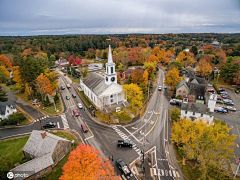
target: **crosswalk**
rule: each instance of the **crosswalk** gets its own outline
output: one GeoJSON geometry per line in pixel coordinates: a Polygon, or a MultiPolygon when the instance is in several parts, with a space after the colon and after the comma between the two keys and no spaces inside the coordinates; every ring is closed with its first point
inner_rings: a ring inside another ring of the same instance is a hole
{"type": "Polygon", "coordinates": [[[175,170],[171,169],[173,170],[168,170],[160,169],[152,168],[153,174],[153,175],[164,176],[176,177],[180,177],[179,172],[175,170]]]}
{"type": "MultiPolygon", "coordinates": [[[[122,139],[127,140],[128,139],[129,141],[129,138],[116,126],[112,126],[112,127],[118,134],[122,139]]],[[[133,142],[132,150],[133,148],[137,153],[139,155],[143,154],[141,153],[141,149],[133,142]]]]}
{"type": "Polygon", "coordinates": [[[48,115],[44,116],[43,116],[38,119],[35,119],[34,122],[38,122],[39,120],[43,120],[49,117],[48,115]]]}
{"type": "Polygon", "coordinates": [[[69,129],[69,125],[66,117],[66,114],[64,113],[60,115],[61,118],[63,123],[64,129],[65,131],[65,129],[69,129]]]}

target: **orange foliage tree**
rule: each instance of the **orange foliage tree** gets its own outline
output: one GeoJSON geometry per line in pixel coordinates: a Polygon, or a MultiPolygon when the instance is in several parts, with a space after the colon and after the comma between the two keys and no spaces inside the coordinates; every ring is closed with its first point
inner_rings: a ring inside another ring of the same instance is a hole
{"type": "Polygon", "coordinates": [[[116,180],[120,180],[120,177],[115,175],[114,173],[114,169],[107,158],[106,157],[105,162],[102,162],[102,158],[98,156],[100,155],[98,150],[94,150],[92,146],[86,145],[81,144],[74,150],[70,153],[68,160],[62,169],[63,169],[63,171],[62,176],[58,179],[61,180],[84,180],[97,179],[116,180]]]}
{"type": "Polygon", "coordinates": [[[210,64],[204,59],[201,59],[198,64],[196,68],[199,72],[202,77],[206,77],[209,76],[212,72],[212,68],[210,64]]]}
{"type": "Polygon", "coordinates": [[[21,89],[19,88],[24,87],[24,83],[23,83],[21,75],[19,70],[19,66],[13,66],[12,70],[13,68],[13,79],[12,80],[16,82],[16,86],[15,84],[16,89],[21,89]]]}
{"type": "Polygon", "coordinates": [[[5,56],[4,55],[0,55],[0,66],[5,66],[6,69],[11,70],[12,68],[12,64],[9,59],[5,56]]]}
{"type": "Polygon", "coordinates": [[[144,80],[143,77],[143,72],[144,74],[143,70],[137,69],[135,69],[131,74],[131,79],[133,83],[138,84],[142,84],[144,80]]]}
{"type": "Polygon", "coordinates": [[[52,87],[50,82],[46,75],[42,75],[44,74],[42,72],[37,78],[38,83],[37,85],[42,93],[45,94],[51,94],[52,92],[52,87]]]}
{"type": "Polygon", "coordinates": [[[154,56],[156,55],[151,55],[148,60],[148,62],[154,62],[158,63],[159,61],[158,57],[154,56]]]}

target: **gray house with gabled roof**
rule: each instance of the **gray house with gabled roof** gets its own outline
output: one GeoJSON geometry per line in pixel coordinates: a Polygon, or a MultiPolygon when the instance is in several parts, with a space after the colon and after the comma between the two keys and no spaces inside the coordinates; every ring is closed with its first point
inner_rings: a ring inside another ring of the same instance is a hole
{"type": "Polygon", "coordinates": [[[8,118],[8,116],[18,111],[17,110],[17,109],[15,105],[12,101],[9,100],[5,102],[0,102],[0,121],[4,119],[8,118]]]}
{"type": "Polygon", "coordinates": [[[71,150],[71,143],[70,141],[60,137],[44,131],[33,130],[28,140],[23,149],[24,156],[27,158],[31,158],[32,160],[18,166],[11,170],[12,172],[27,171],[29,176],[27,179],[37,179],[50,172],[51,172],[54,166],[71,150]]]}

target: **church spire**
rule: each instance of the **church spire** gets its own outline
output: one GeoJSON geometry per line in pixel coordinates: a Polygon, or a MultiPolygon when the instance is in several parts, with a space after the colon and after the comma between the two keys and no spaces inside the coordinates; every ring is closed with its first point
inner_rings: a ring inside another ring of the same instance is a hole
{"type": "Polygon", "coordinates": [[[109,64],[113,63],[111,49],[111,45],[109,45],[109,49],[108,58],[108,62],[109,64]]]}

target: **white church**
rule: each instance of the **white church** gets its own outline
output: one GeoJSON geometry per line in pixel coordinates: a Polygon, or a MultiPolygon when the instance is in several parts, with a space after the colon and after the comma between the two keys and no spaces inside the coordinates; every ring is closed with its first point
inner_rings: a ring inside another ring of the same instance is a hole
{"type": "Polygon", "coordinates": [[[94,72],[88,77],[83,79],[80,79],[80,85],[84,92],[85,96],[89,97],[88,98],[97,108],[102,109],[107,105],[112,106],[110,105],[117,104],[127,101],[124,98],[123,87],[117,83],[117,74],[115,71],[115,64],[112,59],[111,46],[109,45],[108,61],[106,64],[106,71],[104,74],[104,76],[94,72]]]}

